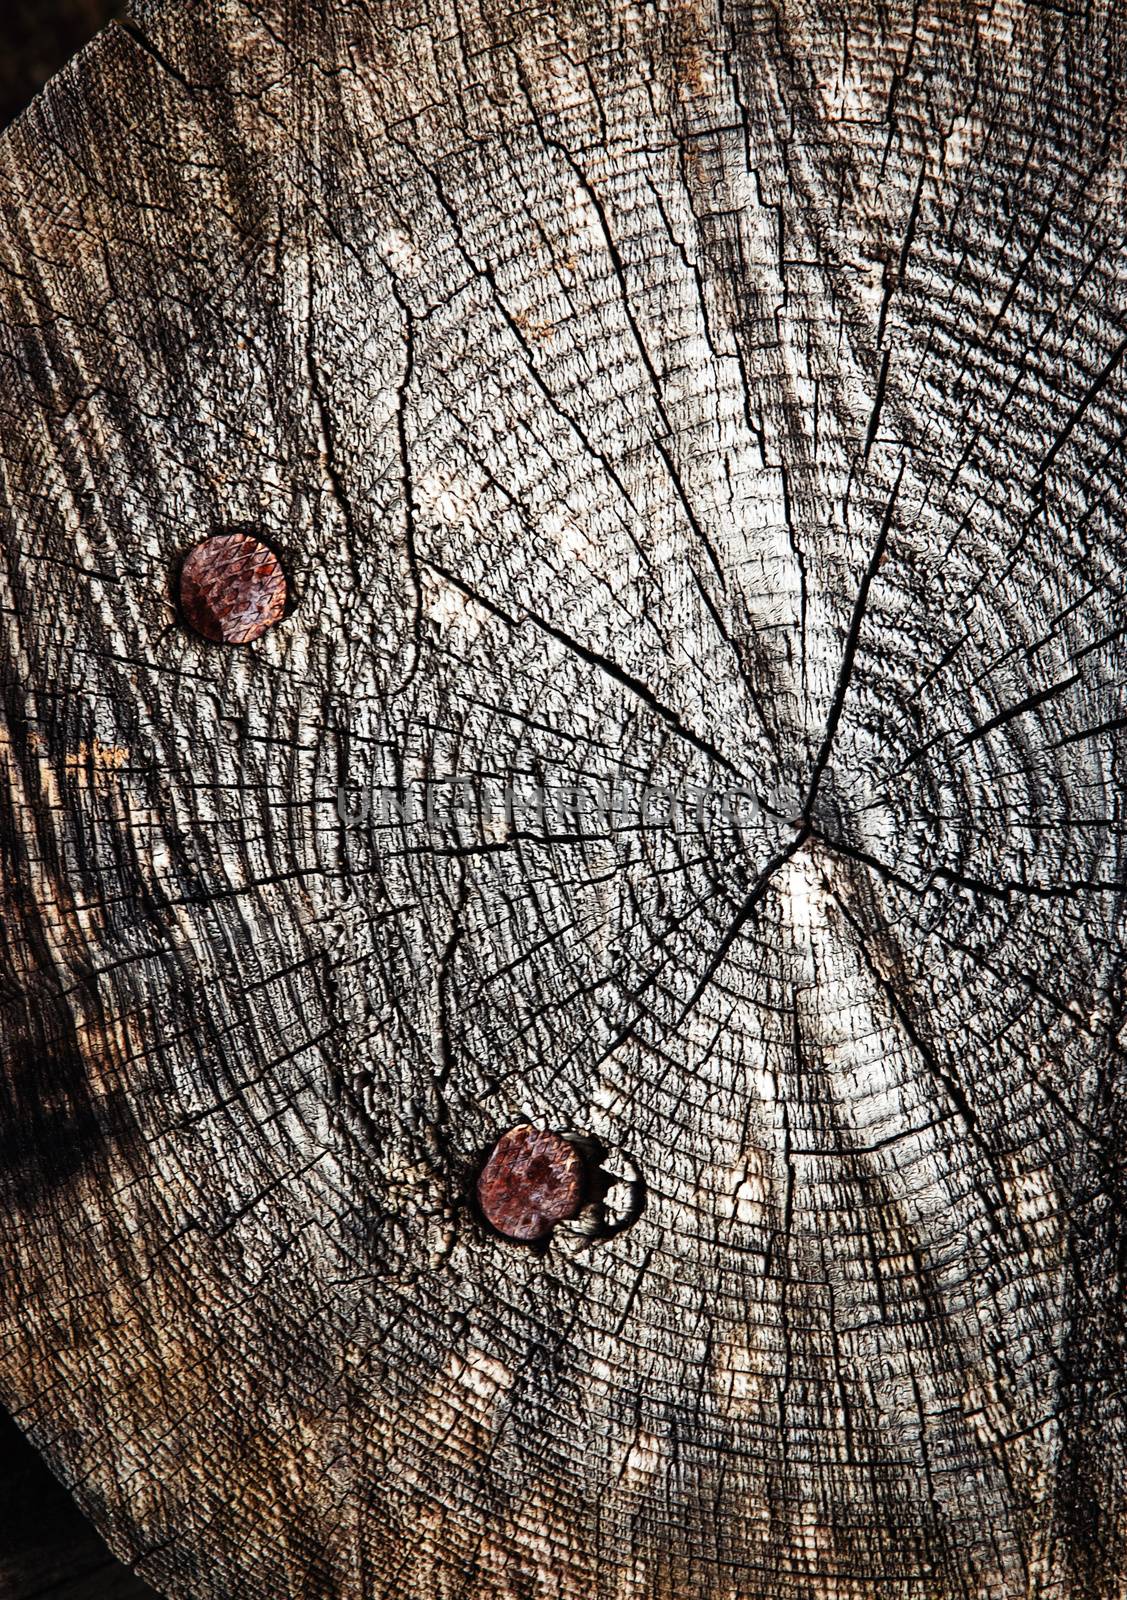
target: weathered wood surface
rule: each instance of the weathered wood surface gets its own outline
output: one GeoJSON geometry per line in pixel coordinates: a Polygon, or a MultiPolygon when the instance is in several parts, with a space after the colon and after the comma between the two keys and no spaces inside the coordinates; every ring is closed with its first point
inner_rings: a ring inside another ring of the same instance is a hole
{"type": "Polygon", "coordinates": [[[1124,18],[1115,6],[848,4],[286,5],[143,4],[69,67],[2,142],[3,684],[7,747],[0,1393],[118,1550],[167,1596],[416,1600],[1112,1599],[1125,1593],[1123,1274],[1124,312],[1124,18]],[[544,1251],[490,1237],[468,1201],[483,1148],[524,1118],[594,1136],[646,1206],[620,1231],[564,1224],[544,1251]],[[594,785],[608,776],[712,793],[681,819],[490,818],[455,792],[430,819],[347,822],[337,796],[371,783],[418,789],[455,774],[594,785]],[[252,526],[287,559],[298,601],[285,622],[243,652],[204,644],[176,621],[175,562],[205,532],[252,526]],[[715,796],[740,783],[772,803],[736,825],[715,796]]]}
{"type": "MultiPolygon", "coordinates": [[[[7,1600],[57,1600],[121,1600],[152,1593],[114,1562],[92,1528],[15,1425],[0,1412],[0,1594],[7,1600]]],[[[8,0],[0,10],[0,129],[6,127],[71,55],[108,21],[112,7],[103,0],[8,0]]]]}

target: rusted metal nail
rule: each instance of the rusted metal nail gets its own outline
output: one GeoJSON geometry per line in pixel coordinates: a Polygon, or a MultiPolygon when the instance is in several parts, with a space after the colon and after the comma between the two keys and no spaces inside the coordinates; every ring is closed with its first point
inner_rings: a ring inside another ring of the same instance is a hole
{"type": "Polygon", "coordinates": [[[192,548],[184,560],[180,573],[179,592],[181,612],[189,625],[209,641],[243,645],[257,639],[283,616],[287,593],[286,577],[278,558],[268,546],[244,532],[210,535],[192,548]]]}
{"type": "Polygon", "coordinates": [[[583,1158],[576,1146],[561,1136],[523,1124],[508,1131],[497,1140],[477,1180],[477,1197],[483,1216],[500,1233],[515,1240],[532,1241],[546,1237],[558,1222],[575,1217],[584,1205],[585,1171],[583,1158]]]}

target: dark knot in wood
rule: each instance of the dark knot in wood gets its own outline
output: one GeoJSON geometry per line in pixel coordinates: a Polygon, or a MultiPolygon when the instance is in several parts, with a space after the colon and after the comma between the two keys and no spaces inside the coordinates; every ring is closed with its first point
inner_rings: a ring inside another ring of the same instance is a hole
{"type": "Polygon", "coordinates": [[[254,641],[282,617],[285,607],[287,591],[286,577],[275,553],[260,541],[242,532],[209,536],[194,547],[185,558],[180,577],[180,604],[184,619],[200,634],[210,641],[238,645],[254,641]]]}
{"type": "Polygon", "coordinates": [[[531,1241],[545,1238],[559,1221],[575,1217],[583,1205],[585,1185],[584,1163],[578,1150],[564,1137],[525,1124],[508,1131],[497,1141],[478,1178],[477,1195],[483,1215],[498,1232],[512,1239],[531,1241]]]}

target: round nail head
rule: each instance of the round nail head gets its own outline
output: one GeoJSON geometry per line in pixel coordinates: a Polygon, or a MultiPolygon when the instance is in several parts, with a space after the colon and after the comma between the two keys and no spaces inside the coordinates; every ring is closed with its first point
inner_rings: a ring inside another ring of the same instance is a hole
{"type": "Polygon", "coordinates": [[[556,1223],[576,1216],[583,1204],[584,1175],[582,1158],[574,1146],[560,1135],[521,1125],[500,1136],[479,1175],[476,1192],[483,1216],[500,1233],[515,1240],[534,1241],[549,1235],[556,1223]]]}
{"type": "Polygon", "coordinates": [[[184,618],[194,630],[210,641],[236,645],[252,642],[280,619],[285,609],[287,587],[285,575],[277,557],[269,547],[246,533],[229,533],[210,536],[193,547],[185,559],[180,573],[180,604],[184,618]]]}

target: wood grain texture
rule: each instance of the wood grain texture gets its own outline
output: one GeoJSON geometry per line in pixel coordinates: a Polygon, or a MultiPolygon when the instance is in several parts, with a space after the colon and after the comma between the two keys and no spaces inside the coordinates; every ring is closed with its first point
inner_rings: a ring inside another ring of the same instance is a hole
{"type": "Polygon", "coordinates": [[[5,913],[0,1393],[120,1554],[178,1600],[1113,1600],[1127,1592],[1123,1317],[1124,367],[1124,17],[1117,6],[814,3],[329,4],[143,3],[74,62],[0,143],[5,913]],[[525,1120],[598,1140],[624,1227],[565,1224],[537,1251],[491,1236],[471,1204],[478,1162],[501,1131],[525,1120]],[[296,606],[245,651],[207,645],[177,621],[172,574],[192,543],[223,529],[257,529],[285,558],[296,606]],[[707,796],[680,817],[487,815],[490,784],[596,787],[611,778],[707,796]],[[430,812],[362,805],[368,785],[444,796],[430,812]],[[735,814],[718,796],[740,787],[770,802],[735,814]]]}

